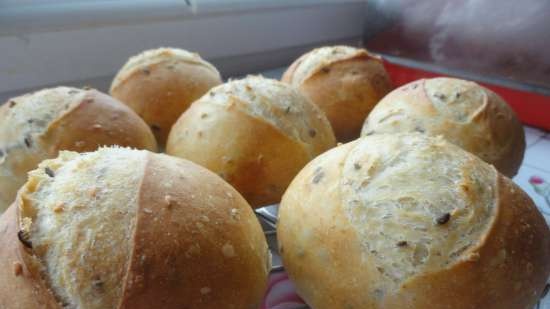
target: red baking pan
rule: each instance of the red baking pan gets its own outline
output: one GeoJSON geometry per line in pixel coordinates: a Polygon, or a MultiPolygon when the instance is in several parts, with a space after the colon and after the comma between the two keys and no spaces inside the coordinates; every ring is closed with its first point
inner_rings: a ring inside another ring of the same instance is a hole
{"type": "Polygon", "coordinates": [[[398,86],[419,79],[440,76],[450,76],[473,80],[491,89],[503,97],[513,108],[525,124],[550,130],[550,51],[550,2],[543,0],[508,1],[494,0],[475,1],[431,0],[373,0],[368,2],[367,11],[367,20],[364,33],[364,44],[367,49],[382,56],[385,60],[385,64],[394,82],[398,86]]]}

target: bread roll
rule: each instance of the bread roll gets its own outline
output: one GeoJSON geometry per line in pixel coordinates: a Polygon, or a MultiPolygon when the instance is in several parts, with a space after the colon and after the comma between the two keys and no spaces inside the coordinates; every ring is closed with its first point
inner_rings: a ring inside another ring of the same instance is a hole
{"type": "Polygon", "coordinates": [[[58,158],[42,162],[39,168],[31,172],[29,180],[22,188],[14,205],[5,213],[1,223],[0,250],[0,308],[34,309],[38,308],[119,309],[243,308],[256,309],[263,294],[270,266],[268,248],[261,228],[249,205],[234,189],[214,174],[190,162],[160,154],[122,148],[102,148],[95,152],[80,154],[62,151],[58,158]]]}
{"type": "Polygon", "coordinates": [[[406,309],[523,309],[532,308],[540,296],[550,272],[550,231],[543,218],[527,195],[509,179],[498,173],[494,168],[477,157],[444,140],[419,134],[382,134],[363,138],[328,151],[308,164],[293,181],[283,197],[279,212],[278,239],[284,265],[300,294],[315,309],[333,308],[406,309]]]}
{"type": "Polygon", "coordinates": [[[512,109],[495,93],[473,82],[451,78],[435,78],[419,80],[403,86],[395,90],[382,99],[366,120],[362,130],[362,136],[380,133],[411,132],[420,132],[434,136],[442,135],[449,141],[478,156],[485,161],[493,165],[502,173],[510,177],[516,174],[522,162],[525,146],[525,141],[523,128],[512,109]]]}
{"type": "Polygon", "coordinates": [[[364,120],[378,101],[392,89],[390,78],[385,70],[380,58],[370,54],[365,50],[346,46],[332,46],[315,49],[296,60],[287,70],[281,80],[297,87],[316,104],[323,110],[330,122],[339,141],[349,141],[358,138],[364,120]]]}
{"type": "Polygon", "coordinates": [[[156,142],[150,129],[133,111],[123,104],[107,95],[92,89],[85,90],[67,87],[58,87],[43,90],[11,99],[0,107],[0,214],[14,201],[18,189],[27,180],[27,172],[37,167],[38,163],[45,159],[56,157],[59,150],[90,151],[102,145],[120,145],[156,151],[156,142]]]}
{"type": "Polygon", "coordinates": [[[130,58],[117,74],[112,83],[110,90],[111,95],[125,103],[138,113],[153,130],[159,145],[164,146],[171,127],[178,118],[189,106],[193,102],[214,86],[222,83],[220,74],[215,67],[201,58],[198,54],[175,48],[159,48],[152,50],[148,50],[130,58]]]}
{"type": "Polygon", "coordinates": [[[230,82],[214,88],[192,105],[178,120],[171,131],[167,145],[167,153],[191,160],[217,173],[235,187],[248,201],[251,205],[256,207],[278,202],[290,181],[309,160],[335,145],[335,139],[329,123],[320,110],[296,90],[286,84],[273,80],[250,76],[244,79],[230,82]]]}

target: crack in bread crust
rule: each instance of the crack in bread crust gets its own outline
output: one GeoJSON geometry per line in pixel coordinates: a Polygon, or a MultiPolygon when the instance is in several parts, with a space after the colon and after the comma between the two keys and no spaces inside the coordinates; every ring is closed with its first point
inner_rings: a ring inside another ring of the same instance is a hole
{"type": "Polygon", "coordinates": [[[382,144],[383,136],[370,138],[368,143],[358,143],[349,153],[344,163],[341,181],[342,201],[349,221],[359,233],[365,257],[374,261],[376,268],[386,280],[378,288],[381,294],[393,289],[419,273],[436,272],[464,259],[475,259],[475,248],[493,224],[496,208],[495,201],[496,171],[487,165],[479,164],[479,159],[473,156],[460,156],[455,154],[456,146],[450,147],[441,139],[435,143],[428,143],[413,135],[407,139],[385,139],[382,144]]]}

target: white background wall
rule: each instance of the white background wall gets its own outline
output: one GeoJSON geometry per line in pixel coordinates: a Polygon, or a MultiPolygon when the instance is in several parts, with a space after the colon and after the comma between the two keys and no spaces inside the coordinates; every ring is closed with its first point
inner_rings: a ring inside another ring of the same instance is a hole
{"type": "Polygon", "coordinates": [[[205,58],[217,65],[225,76],[239,75],[285,65],[305,51],[315,46],[330,43],[358,44],[365,20],[366,1],[356,0],[205,0],[185,1],[129,1],[125,0],[99,1],[5,0],[0,2],[0,100],[33,89],[61,84],[80,85],[90,85],[106,91],[112,77],[130,56],[142,50],[162,46],[175,46],[198,52],[205,58]]]}

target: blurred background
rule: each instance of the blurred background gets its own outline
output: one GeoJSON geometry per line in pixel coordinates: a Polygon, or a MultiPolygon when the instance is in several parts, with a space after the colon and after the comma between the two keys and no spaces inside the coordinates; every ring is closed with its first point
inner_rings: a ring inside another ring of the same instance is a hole
{"type": "Polygon", "coordinates": [[[442,0],[201,0],[0,0],[0,101],[32,89],[61,84],[80,86],[87,85],[106,91],[113,76],[129,57],[143,50],[163,46],[179,47],[196,52],[218,67],[225,77],[242,75],[286,66],[298,56],[316,46],[335,44],[362,45],[386,58],[392,77],[397,85],[431,74],[456,76],[483,82],[490,86],[504,86],[504,90],[497,89],[528,124],[550,129],[550,14],[550,0],[466,0],[462,1],[442,0]]]}
{"type": "Polygon", "coordinates": [[[345,44],[358,45],[362,37],[366,15],[366,2],[362,0],[161,0],[154,1],[132,0],[88,1],[84,0],[0,0],[0,101],[30,89],[59,84],[88,85],[106,91],[113,76],[129,57],[146,49],[162,46],[179,47],[196,52],[216,66],[225,77],[255,72],[287,65],[302,53],[316,46],[327,44],[345,44]]]}

